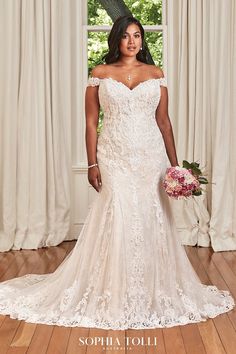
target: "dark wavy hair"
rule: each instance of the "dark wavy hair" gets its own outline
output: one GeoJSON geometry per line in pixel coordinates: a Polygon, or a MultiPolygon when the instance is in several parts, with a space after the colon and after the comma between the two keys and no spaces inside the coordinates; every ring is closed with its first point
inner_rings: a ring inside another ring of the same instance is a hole
{"type": "Polygon", "coordinates": [[[125,15],[120,17],[116,19],[109,34],[108,40],[108,44],[109,50],[108,52],[103,58],[107,64],[110,64],[115,62],[118,61],[118,60],[120,56],[120,52],[119,48],[120,42],[127,28],[130,24],[136,24],[139,28],[141,33],[142,41],[142,50],[140,50],[136,56],[137,60],[148,64],[146,47],[144,39],[144,30],[140,22],[134,17],[129,15],[125,15]]]}

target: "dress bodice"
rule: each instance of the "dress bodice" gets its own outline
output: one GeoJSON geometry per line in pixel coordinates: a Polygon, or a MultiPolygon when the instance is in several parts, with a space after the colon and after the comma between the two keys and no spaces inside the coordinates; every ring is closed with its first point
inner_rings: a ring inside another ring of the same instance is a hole
{"type": "Polygon", "coordinates": [[[103,126],[98,141],[98,158],[102,156],[103,161],[116,161],[120,167],[128,164],[132,165],[135,159],[135,167],[146,166],[143,162],[143,156],[148,156],[151,150],[155,161],[160,160],[159,156],[162,152],[164,148],[163,138],[157,124],[155,113],[159,103],[161,95],[160,85],[166,86],[166,82],[165,78],[145,80],[132,89],[128,87],[123,83],[111,78],[104,78],[102,79],[93,77],[88,80],[88,86],[99,86],[98,92],[100,105],[104,113],[103,126]],[[142,155],[142,159],[137,157],[142,155]]]}
{"type": "Polygon", "coordinates": [[[131,89],[123,83],[114,79],[110,78],[100,78],[90,77],[88,81],[88,86],[99,86],[99,98],[101,107],[105,115],[111,112],[115,114],[116,116],[122,114],[133,116],[138,114],[140,116],[155,116],[155,111],[159,103],[160,98],[161,94],[160,86],[167,86],[165,78],[157,78],[159,79],[152,78],[141,82],[132,89],[131,89]]]}

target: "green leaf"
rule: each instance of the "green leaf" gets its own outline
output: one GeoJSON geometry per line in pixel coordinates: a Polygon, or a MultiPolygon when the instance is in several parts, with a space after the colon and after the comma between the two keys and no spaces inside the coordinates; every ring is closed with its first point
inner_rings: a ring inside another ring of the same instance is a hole
{"type": "Polygon", "coordinates": [[[183,168],[190,169],[191,168],[191,164],[186,160],[183,160],[183,168]]]}
{"type": "Polygon", "coordinates": [[[193,174],[198,176],[202,175],[202,173],[200,169],[194,166],[191,167],[193,174]]]}
{"type": "Polygon", "coordinates": [[[203,195],[202,194],[202,190],[198,189],[194,191],[193,190],[192,195],[197,196],[203,195]]]}
{"type": "Polygon", "coordinates": [[[199,168],[199,163],[195,162],[189,163],[188,161],[184,160],[183,161],[183,167],[187,169],[191,169],[193,174],[197,176],[203,175],[202,174],[202,173],[200,169],[199,168]]]}
{"type": "Polygon", "coordinates": [[[206,178],[202,176],[201,175],[198,179],[199,183],[202,184],[207,184],[210,182],[208,182],[207,178],[206,178]]]}
{"type": "Polygon", "coordinates": [[[199,166],[200,164],[196,162],[193,162],[190,164],[197,168],[199,168],[199,166]]]}

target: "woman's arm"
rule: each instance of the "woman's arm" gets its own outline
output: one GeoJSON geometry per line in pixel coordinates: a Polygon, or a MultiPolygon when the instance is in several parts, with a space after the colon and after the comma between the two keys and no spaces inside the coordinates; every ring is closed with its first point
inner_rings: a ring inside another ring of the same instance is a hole
{"type": "MultiPolygon", "coordinates": [[[[85,97],[85,104],[86,126],[86,131],[85,135],[87,155],[88,165],[91,165],[97,163],[97,129],[99,114],[99,108],[100,108],[98,96],[98,86],[94,87],[88,86],[86,90],[85,97]]],[[[96,190],[98,193],[101,186],[101,176],[98,165],[88,169],[88,178],[89,182],[96,190]]]]}
{"type": "Polygon", "coordinates": [[[168,113],[168,95],[167,88],[162,86],[161,87],[161,98],[158,106],[156,110],[156,120],[163,137],[167,153],[171,166],[175,166],[179,165],[178,162],[175,145],[172,127],[168,113]]]}

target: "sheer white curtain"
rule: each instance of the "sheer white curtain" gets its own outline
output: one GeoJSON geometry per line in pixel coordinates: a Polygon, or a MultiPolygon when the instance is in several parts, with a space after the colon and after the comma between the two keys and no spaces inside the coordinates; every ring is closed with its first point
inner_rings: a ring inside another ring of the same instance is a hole
{"type": "Polygon", "coordinates": [[[72,33],[75,23],[73,6],[74,2],[58,0],[41,0],[37,1],[25,0],[10,1],[2,0],[0,4],[0,43],[1,47],[0,64],[0,106],[1,128],[0,137],[1,141],[0,162],[0,250],[28,248],[56,245],[63,241],[67,236],[70,224],[71,146],[70,145],[71,103],[72,98],[71,87],[73,76],[71,72],[72,53],[71,49],[72,33]]]}
{"type": "Polygon", "coordinates": [[[211,245],[215,251],[236,249],[236,210],[235,206],[236,194],[236,74],[235,64],[236,60],[236,8],[234,0],[168,0],[168,82],[170,98],[170,115],[172,119],[180,163],[184,159],[199,161],[207,172],[208,179],[212,182],[207,188],[207,193],[203,196],[194,200],[185,202],[179,201],[173,203],[179,229],[183,244],[206,246],[211,245]]]}

